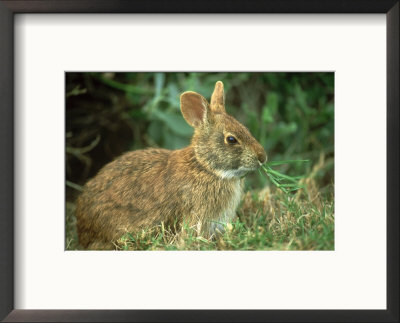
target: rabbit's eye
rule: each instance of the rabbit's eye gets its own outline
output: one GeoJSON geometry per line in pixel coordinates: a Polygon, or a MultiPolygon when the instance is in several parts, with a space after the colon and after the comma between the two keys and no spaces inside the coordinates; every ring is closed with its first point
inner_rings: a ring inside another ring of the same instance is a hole
{"type": "Polygon", "coordinates": [[[235,137],[231,136],[227,136],[226,139],[227,143],[232,144],[238,143],[237,142],[237,141],[235,137]]]}

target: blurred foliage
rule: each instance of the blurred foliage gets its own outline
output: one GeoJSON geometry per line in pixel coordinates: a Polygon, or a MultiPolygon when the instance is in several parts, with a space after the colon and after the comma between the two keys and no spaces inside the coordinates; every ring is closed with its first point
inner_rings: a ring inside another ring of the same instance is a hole
{"type": "MultiPolygon", "coordinates": [[[[179,98],[180,94],[190,90],[200,93],[209,100],[216,81],[221,80],[225,86],[227,112],[245,125],[266,150],[270,160],[311,159],[308,165],[301,164],[287,165],[281,171],[289,173],[300,174],[308,173],[323,154],[326,167],[315,176],[321,188],[333,185],[334,127],[334,73],[223,73],[66,73],[66,168],[68,181],[82,185],[104,165],[125,151],[150,147],[161,147],[171,149],[179,149],[189,144],[193,130],[185,121],[180,113],[179,98]]],[[[266,179],[255,172],[248,177],[247,188],[258,188],[266,185],[266,179]]],[[[75,195],[76,189],[68,188],[66,197],[75,195]]]]}

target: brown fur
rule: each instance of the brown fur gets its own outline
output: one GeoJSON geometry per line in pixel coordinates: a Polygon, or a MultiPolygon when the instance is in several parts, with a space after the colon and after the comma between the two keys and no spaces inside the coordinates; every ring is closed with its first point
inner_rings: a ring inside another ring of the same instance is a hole
{"type": "Polygon", "coordinates": [[[184,220],[188,225],[200,225],[204,235],[211,236],[218,227],[213,221],[227,222],[233,218],[240,197],[243,183],[242,178],[247,171],[257,169],[261,163],[266,162],[266,153],[259,143],[253,138],[246,128],[233,118],[225,113],[222,82],[217,82],[211,101],[211,107],[201,95],[194,92],[186,92],[181,95],[181,107],[183,116],[195,129],[191,144],[182,150],[149,149],[129,152],[103,167],[98,174],[85,185],[83,193],[78,199],[76,212],[79,240],[83,247],[91,249],[113,249],[112,243],[128,232],[136,232],[142,228],[148,228],[163,222],[167,225],[181,224],[184,220]],[[238,144],[230,144],[225,140],[229,134],[237,138],[238,144]],[[239,167],[245,167],[245,171],[237,173],[239,167]]]}

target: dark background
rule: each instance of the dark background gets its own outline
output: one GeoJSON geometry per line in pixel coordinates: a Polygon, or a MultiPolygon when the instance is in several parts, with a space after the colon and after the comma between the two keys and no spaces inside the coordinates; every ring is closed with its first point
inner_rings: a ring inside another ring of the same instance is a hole
{"type": "MultiPolygon", "coordinates": [[[[198,92],[209,100],[217,79],[224,82],[226,96],[226,110],[246,126],[267,151],[270,160],[309,159],[309,163],[283,166],[281,171],[291,174],[306,174],[311,171],[312,167],[323,159],[323,166],[319,168],[316,178],[322,192],[332,190],[333,178],[334,135],[334,73],[159,73],[66,73],[66,162],[67,200],[73,201],[79,192],[79,188],[105,164],[126,151],[148,147],[161,147],[171,149],[179,149],[189,144],[193,130],[185,121],[180,113],[179,98],[180,94],[189,90],[198,92]]],[[[246,189],[256,189],[271,184],[257,173],[247,176],[246,189]]]]}

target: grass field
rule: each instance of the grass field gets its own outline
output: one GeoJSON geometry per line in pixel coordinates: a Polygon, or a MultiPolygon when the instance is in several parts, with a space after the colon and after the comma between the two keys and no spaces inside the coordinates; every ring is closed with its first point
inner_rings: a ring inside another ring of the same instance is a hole
{"type": "MultiPolygon", "coordinates": [[[[225,226],[225,232],[211,239],[207,239],[199,235],[199,227],[190,227],[183,225],[179,232],[174,232],[161,225],[142,231],[136,234],[127,234],[119,239],[115,244],[115,250],[334,250],[334,188],[332,184],[322,188],[318,187],[315,177],[319,170],[327,164],[323,161],[316,165],[308,176],[302,180],[304,188],[294,193],[286,193],[271,185],[266,186],[263,190],[250,190],[245,193],[237,212],[237,217],[234,222],[225,226]]],[[[67,203],[66,250],[73,250],[80,249],[77,240],[74,211],[74,203],[67,203]]]]}

